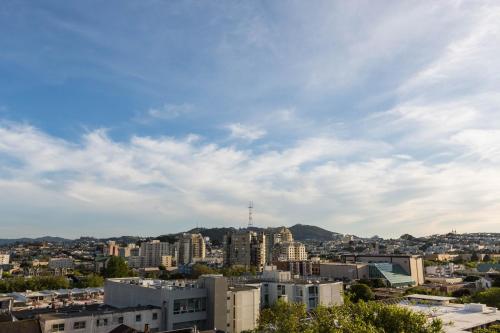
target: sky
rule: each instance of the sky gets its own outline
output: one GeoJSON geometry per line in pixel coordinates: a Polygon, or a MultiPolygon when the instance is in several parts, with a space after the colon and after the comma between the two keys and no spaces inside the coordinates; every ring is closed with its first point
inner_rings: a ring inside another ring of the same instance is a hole
{"type": "Polygon", "coordinates": [[[31,237],[49,235],[66,237],[135,235],[152,236],[202,227],[247,226],[249,200],[254,201],[254,225],[262,227],[301,224],[316,225],[336,232],[366,236],[398,237],[406,232],[417,236],[450,232],[500,231],[500,3],[496,1],[168,1],[5,1],[0,4],[0,238],[31,237]]]}

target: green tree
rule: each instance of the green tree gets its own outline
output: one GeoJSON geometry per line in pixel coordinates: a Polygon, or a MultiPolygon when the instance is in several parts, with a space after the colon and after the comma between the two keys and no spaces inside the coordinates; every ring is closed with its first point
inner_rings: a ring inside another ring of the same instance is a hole
{"type": "Polygon", "coordinates": [[[473,296],[473,300],[476,302],[482,303],[493,307],[500,308],[500,287],[493,287],[489,289],[478,293],[473,296]]]}
{"type": "Polygon", "coordinates": [[[104,277],[109,278],[116,278],[127,277],[132,275],[129,269],[127,264],[123,258],[115,256],[112,256],[109,260],[107,265],[103,272],[104,277]]]}
{"type": "Polygon", "coordinates": [[[500,333],[500,325],[493,325],[487,328],[481,329],[474,331],[476,333],[500,333]]]}
{"type": "Polygon", "coordinates": [[[353,302],[357,302],[360,300],[367,301],[372,300],[376,297],[375,296],[373,292],[368,285],[362,283],[358,283],[351,286],[349,290],[349,294],[350,298],[353,302]]]}
{"type": "Polygon", "coordinates": [[[355,303],[347,302],[343,305],[330,307],[320,306],[308,313],[304,305],[296,303],[288,303],[279,301],[269,309],[263,310],[255,333],[269,333],[273,332],[284,333],[379,333],[387,332],[396,333],[442,333],[442,322],[436,319],[429,322],[426,314],[414,312],[407,308],[373,302],[366,303],[362,301],[355,303]]]}

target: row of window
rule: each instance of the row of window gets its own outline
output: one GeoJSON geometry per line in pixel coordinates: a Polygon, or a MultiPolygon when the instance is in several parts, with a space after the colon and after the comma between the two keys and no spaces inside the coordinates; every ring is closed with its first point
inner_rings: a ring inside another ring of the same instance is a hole
{"type": "MultiPolygon", "coordinates": [[[[57,323],[59,324],[54,324],[53,323],[51,332],[61,332],[65,331],[65,323],[57,323]]],[[[86,321],[78,321],[73,323],[73,328],[74,330],[81,329],[85,329],[86,327],[86,321]]],[[[108,318],[104,318],[102,319],[97,319],[96,321],[96,325],[97,327],[108,326],[109,320],[108,322],[108,318]]],[[[138,313],[135,317],[135,321],[137,322],[141,322],[142,320],[142,315],[138,313]]],[[[121,316],[117,318],[116,323],[121,324],[123,324],[124,320],[124,316],[121,316]]],[[[156,312],[152,314],[152,320],[157,320],[158,318],[158,312],[157,314],[156,312]]]]}
{"type": "Polygon", "coordinates": [[[188,299],[180,299],[174,300],[173,313],[175,314],[188,313],[197,312],[201,312],[206,311],[206,298],[192,298],[188,299]]]}

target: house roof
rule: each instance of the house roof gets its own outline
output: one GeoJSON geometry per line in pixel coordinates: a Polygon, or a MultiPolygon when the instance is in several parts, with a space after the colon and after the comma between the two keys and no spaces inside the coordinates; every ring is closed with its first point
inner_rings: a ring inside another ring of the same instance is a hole
{"type": "Polygon", "coordinates": [[[38,320],[22,320],[20,321],[4,322],[0,322],[0,333],[20,333],[18,332],[27,333],[42,333],[38,320]]]}

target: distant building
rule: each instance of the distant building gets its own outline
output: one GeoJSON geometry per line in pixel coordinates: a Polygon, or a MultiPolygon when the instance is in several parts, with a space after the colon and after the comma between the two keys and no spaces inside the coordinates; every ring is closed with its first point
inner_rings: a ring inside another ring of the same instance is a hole
{"type": "Polygon", "coordinates": [[[154,241],[145,242],[141,243],[140,250],[140,256],[145,257],[142,260],[143,266],[140,267],[157,267],[161,265],[163,256],[169,256],[174,257],[176,254],[176,248],[175,244],[171,244],[167,242],[161,242],[158,240],[152,240],[154,241]]]}
{"type": "Polygon", "coordinates": [[[352,281],[362,279],[370,279],[368,263],[339,263],[321,262],[320,264],[319,262],[320,270],[319,276],[323,278],[327,278],[342,281],[352,281]]]}
{"type": "Polygon", "coordinates": [[[71,258],[63,257],[61,258],[50,258],[48,263],[48,267],[51,269],[72,269],[74,266],[74,260],[71,258]]]}
{"type": "Polygon", "coordinates": [[[224,264],[227,266],[237,265],[247,267],[255,267],[259,270],[262,270],[266,262],[266,238],[265,234],[247,230],[231,232],[225,235],[224,240],[224,264]]]}
{"type": "Polygon", "coordinates": [[[179,243],[178,252],[178,265],[183,265],[198,261],[202,261],[205,257],[206,253],[206,247],[205,240],[201,234],[191,234],[185,233],[179,238],[178,245],[179,243]]]}
{"type": "Polygon", "coordinates": [[[370,265],[370,278],[382,278],[387,280],[393,284],[407,285],[410,282],[404,278],[405,275],[411,277],[415,285],[422,285],[424,282],[424,269],[422,257],[417,255],[344,255],[343,258],[344,262],[349,263],[371,263],[374,265],[370,265]]]}
{"type": "Polygon", "coordinates": [[[10,255],[8,254],[0,254],[0,265],[6,265],[10,263],[10,255]]]}
{"type": "Polygon", "coordinates": [[[266,263],[271,265],[273,258],[273,250],[275,245],[284,242],[293,242],[293,236],[290,230],[286,227],[282,227],[277,230],[275,229],[269,229],[265,232],[266,240],[266,263]]]}
{"type": "Polygon", "coordinates": [[[275,244],[273,250],[273,262],[282,261],[302,261],[307,260],[307,253],[305,247],[305,245],[299,242],[291,241],[288,241],[275,244]]]}

